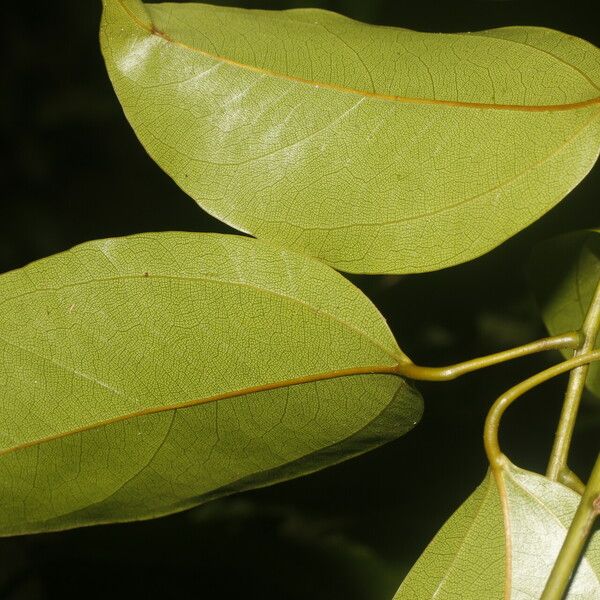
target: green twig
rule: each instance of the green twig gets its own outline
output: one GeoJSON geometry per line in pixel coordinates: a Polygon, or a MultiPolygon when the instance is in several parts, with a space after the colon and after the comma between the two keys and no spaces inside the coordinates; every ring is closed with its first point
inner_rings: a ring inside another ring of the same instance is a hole
{"type": "Polygon", "coordinates": [[[582,343],[582,335],[578,332],[569,332],[560,335],[544,338],[515,348],[448,366],[440,367],[427,367],[416,365],[411,362],[401,362],[397,368],[398,374],[414,380],[431,381],[445,381],[454,379],[464,374],[524,356],[552,349],[578,349],[582,343]]]}
{"type": "Polygon", "coordinates": [[[504,456],[500,448],[498,440],[498,433],[501,417],[509,406],[519,397],[534,387],[570,370],[580,366],[600,359],[600,350],[586,354],[573,357],[536,374],[513,387],[498,398],[491,408],[486,419],[484,431],[484,443],[487,456],[491,466],[494,469],[502,468],[504,461],[504,456]]]}
{"type": "Polygon", "coordinates": [[[585,490],[556,561],[546,584],[541,600],[562,600],[573,573],[589,537],[594,522],[600,513],[600,454],[599,454],[585,490]]]}
{"type": "MultiPolygon", "coordinates": [[[[552,480],[561,482],[580,491],[580,482],[567,466],[568,455],[578,410],[590,364],[586,364],[572,371],[569,379],[564,402],[547,470],[547,477],[552,480]],[[575,487],[570,485],[570,481],[576,481],[575,487]]],[[[600,281],[597,286],[581,330],[582,338],[582,343],[579,349],[575,351],[575,357],[586,354],[593,350],[600,326],[600,281]]]]}

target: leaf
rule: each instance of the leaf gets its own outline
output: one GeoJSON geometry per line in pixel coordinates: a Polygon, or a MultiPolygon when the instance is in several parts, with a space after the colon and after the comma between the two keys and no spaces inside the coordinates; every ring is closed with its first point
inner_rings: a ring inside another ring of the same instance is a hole
{"type": "Polygon", "coordinates": [[[244,237],[186,233],[159,233],[90,242],[0,277],[0,417],[0,533],[6,535],[54,530],[96,523],[144,519],[183,510],[212,498],[304,474],[359,454],[405,433],[419,420],[423,408],[419,394],[392,372],[403,356],[380,313],[358,289],[323,263],[244,237]]]}
{"type": "MultiPolygon", "coordinates": [[[[508,462],[496,477],[490,471],[482,484],[445,524],[416,563],[396,594],[395,600],[416,599],[512,600],[539,600],[581,497],[571,490],[540,475],[520,469],[508,462]]],[[[600,532],[592,536],[585,556],[579,565],[567,596],[567,600],[590,600],[600,598],[600,532]]]]}
{"type": "MultiPolygon", "coordinates": [[[[596,286],[600,280],[600,231],[588,230],[568,233],[546,241],[537,246],[532,254],[528,267],[529,277],[547,329],[553,335],[580,329],[583,323],[592,299],[596,286]]],[[[600,364],[591,362],[586,384],[593,393],[600,397],[600,364]]],[[[565,352],[564,356],[570,356],[570,352],[565,352]]]]}
{"type": "Polygon", "coordinates": [[[600,149],[600,50],[581,40],[555,31],[530,27],[513,27],[468,34],[431,34],[367,25],[323,10],[252,11],[195,4],[143,4],[138,0],[105,0],[100,41],[110,77],[128,119],[148,153],[202,208],[238,229],[314,256],[346,272],[401,273],[431,271],[466,261],[487,252],[540,217],[566,195],[591,170],[600,149]]]}

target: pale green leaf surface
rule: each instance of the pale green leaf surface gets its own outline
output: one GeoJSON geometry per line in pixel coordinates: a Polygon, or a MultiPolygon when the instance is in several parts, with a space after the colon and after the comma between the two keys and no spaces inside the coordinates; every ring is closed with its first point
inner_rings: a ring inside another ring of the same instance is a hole
{"type": "Polygon", "coordinates": [[[587,42],[559,32],[529,27],[507,28],[471,34],[425,34],[402,29],[371,26],[322,10],[252,11],[195,4],[142,4],[137,0],[104,0],[101,41],[108,72],[126,115],[147,151],[170,176],[205,209],[236,228],[318,257],[343,271],[388,273],[429,271],[459,263],[485,253],[544,214],[573,188],[593,166],[600,148],[600,51],[587,42]]]}
{"type": "Polygon", "coordinates": [[[158,233],[91,242],[0,276],[0,534],[9,535],[109,522],[149,518],[181,510],[214,497],[307,473],[365,451],[406,432],[419,420],[422,409],[420,395],[391,371],[403,356],[380,313],[359,290],[329,267],[308,257],[248,238],[208,234],[158,233]]]}
{"type": "MultiPolygon", "coordinates": [[[[491,472],[473,494],[444,525],[419,559],[397,592],[394,600],[539,600],[544,587],[581,497],[567,487],[507,463],[497,480],[491,472]]],[[[592,536],[586,553],[578,567],[566,600],[600,600],[600,532],[592,536]]]]}
{"type": "MultiPolygon", "coordinates": [[[[531,283],[545,324],[549,332],[553,335],[580,329],[583,323],[592,299],[596,286],[600,280],[600,231],[587,230],[568,233],[541,243],[533,252],[528,269],[531,283]]],[[[600,397],[600,365],[595,362],[590,364],[587,385],[593,393],[600,397]]],[[[565,356],[572,354],[565,352],[565,356]]]]}

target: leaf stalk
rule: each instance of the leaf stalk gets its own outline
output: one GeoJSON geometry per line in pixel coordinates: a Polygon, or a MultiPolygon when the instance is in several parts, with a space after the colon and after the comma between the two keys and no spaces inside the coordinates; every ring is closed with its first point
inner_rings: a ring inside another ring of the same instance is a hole
{"type": "Polygon", "coordinates": [[[398,374],[414,380],[442,382],[455,379],[465,374],[514,359],[544,351],[556,349],[579,349],[584,341],[580,332],[569,332],[563,334],[540,339],[518,347],[452,365],[440,367],[429,367],[416,365],[411,362],[403,362],[398,365],[397,370],[398,374]]]}
{"type": "Polygon", "coordinates": [[[486,453],[492,469],[499,469],[503,467],[505,461],[505,457],[500,448],[498,440],[498,434],[501,418],[508,407],[523,394],[540,384],[545,382],[556,376],[583,365],[600,359],[600,350],[583,355],[575,356],[536,374],[513,387],[499,397],[492,406],[487,416],[484,429],[484,444],[486,453]]]}

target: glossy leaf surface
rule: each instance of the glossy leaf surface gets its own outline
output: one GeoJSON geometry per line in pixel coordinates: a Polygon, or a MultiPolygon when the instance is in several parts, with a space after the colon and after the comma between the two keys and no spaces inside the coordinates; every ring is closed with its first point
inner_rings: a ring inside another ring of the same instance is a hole
{"type": "Polygon", "coordinates": [[[344,271],[382,273],[431,271],[465,261],[487,252],[544,214],[571,190],[593,166],[600,148],[600,51],[585,41],[554,31],[526,26],[468,34],[426,34],[400,29],[370,26],[322,10],[252,11],[195,4],[143,4],[138,0],[104,0],[101,43],[109,74],[126,115],[147,151],[170,176],[206,210],[236,228],[315,256],[344,271]]]}
{"type": "MultiPolygon", "coordinates": [[[[590,306],[595,289],[600,279],[600,232],[591,230],[569,233],[543,242],[534,250],[529,265],[529,275],[545,324],[552,335],[580,329],[590,306]]],[[[600,365],[595,362],[590,364],[586,386],[600,397],[600,365]]]]}
{"type": "MultiPolygon", "coordinates": [[[[507,462],[505,468],[495,477],[490,471],[482,484],[444,525],[419,559],[397,592],[394,600],[448,600],[458,598],[466,600],[534,600],[540,597],[580,499],[575,492],[540,475],[523,470],[507,462]]],[[[587,551],[576,572],[567,600],[591,600],[600,598],[600,533],[596,533],[592,538],[587,551]]]]}
{"type": "Polygon", "coordinates": [[[161,233],[94,241],[0,277],[0,533],[5,535],[52,530],[96,523],[150,518],[188,508],[211,498],[307,473],[365,451],[403,434],[417,422],[422,410],[421,397],[400,377],[390,374],[403,355],[379,312],[359,290],[329,267],[310,258],[244,237],[186,233],[161,233]]]}

